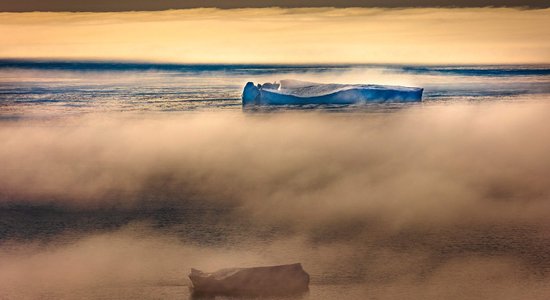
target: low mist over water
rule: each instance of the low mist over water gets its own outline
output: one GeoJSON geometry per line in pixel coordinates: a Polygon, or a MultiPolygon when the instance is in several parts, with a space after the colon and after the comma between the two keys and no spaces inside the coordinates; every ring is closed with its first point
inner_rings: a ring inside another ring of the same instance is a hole
{"type": "Polygon", "coordinates": [[[62,67],[6,64],[0,70],[0,142],[0,297],[31,299],[95,298],[116,299],[191,299],[187,275],[191,267],[212,271],[225,267],[267,265],[300,262],[311,277],[310,291],[297,299],[547,299],[550,294],[550,111],[547,68],[541,67],[297,67],[293,68],[225,66],[209,69],[169,70],[170,66],[159,66],[144,72],[125,67],[62,67]],[[239,99],[242,84],[249,80],[271,81],[285,77],[326,82],[334,77],[339,82],[370,82],[368,74],[377,74],[372,81],[426,87],[425,103],[412,105],[362,105],[355,107],[303,107],[251,112],[241,110],[239,99]]]}

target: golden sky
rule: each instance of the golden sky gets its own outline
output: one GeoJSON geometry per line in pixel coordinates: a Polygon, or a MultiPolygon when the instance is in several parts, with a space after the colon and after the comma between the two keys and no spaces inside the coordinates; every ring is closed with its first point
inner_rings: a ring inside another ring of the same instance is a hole
{"type": "Polygon", "coordinates": [[[526,10],[507,8],[420,8],[414,9],[336,8],[305,8],[295,9],[266,8],[225,10],[215,9],[196,9],[149,12],[77,13],[58,12],[0,13],[0,58],[110,59],[137,60],[191,63],[414,63],[459,64],[550,63],[550,9],[526,10]]]}

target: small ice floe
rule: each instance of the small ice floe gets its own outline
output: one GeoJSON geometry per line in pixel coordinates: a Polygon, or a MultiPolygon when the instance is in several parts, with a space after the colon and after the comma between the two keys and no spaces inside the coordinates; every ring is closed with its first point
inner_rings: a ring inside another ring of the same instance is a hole
{"type": "Polygon", "coordinates": [[[189,277],[192,283],[193,293],[196,295],[229,295],[252,296],[286,295],[307,292],[309,283],[309,274],[305,272],[300,263],[295,264],[245,268],[234,268],[222,269],[212,273],[208,273],[192,268],[189,277]]]}
{"type": "Polygon", "coordinates": [[[418,102],[422,101],[423,88],[413,87],[391,86],[367,84],[326,84],[309,82],[294,80],[282,80],[278,83],[255,84],[249,81],[245,86],[242,94],[243,106],[254,105],[296,105],[319,104],[354,104],[364,102],[418,102]]]}

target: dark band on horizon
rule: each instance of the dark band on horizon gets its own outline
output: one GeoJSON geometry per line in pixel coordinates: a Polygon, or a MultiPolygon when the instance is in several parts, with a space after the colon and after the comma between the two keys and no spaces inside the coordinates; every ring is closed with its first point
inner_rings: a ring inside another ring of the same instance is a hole
{"type": "Polygon", "coordinates": [[[146,11],[152,11],[174,9],[201,8],[219,8],[223,9],[277,7],[290,8],[313,7],[335,7],[339,8],[354,7],[370,7],[393,8],[416,7],[513,7],[536,8],[550,8],[550,0],[532,0],[528,1],[516,0],[410,0],[309,0],[233,0],[229,1],[213,0],[122,0],[115,1],[109,0],[84,0],[80,1],[70,0],[1,0],[0,5],[0,11],[5,12],[55,11],[64,11],[75,12],[79,11],[94,12],[146,11]]]}

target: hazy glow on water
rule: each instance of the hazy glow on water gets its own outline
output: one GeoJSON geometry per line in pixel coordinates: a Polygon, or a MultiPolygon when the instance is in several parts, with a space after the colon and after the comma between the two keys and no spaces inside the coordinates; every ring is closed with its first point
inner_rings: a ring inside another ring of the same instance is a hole
{"type": "Polygon", "coordinates": [[[543,66],[430,68],[385,66],[367,67],[277,67],[239,66],[181,71],[185,67],[90,67],[14,66],[0,68],[0,142],[0,298],[35,298],[178,299],[190,297],[186,275],[191,267],[213,270],[224,267],[301,262],[312,277],[310,292],[299,299],[488,299],[547,299],[550,292],[550,157],[549,70],[543,66]],[[288,78],[320,81],[392,83],[426,87],[424,104],[383,106],[283,108],[273,113],[250,113],[241,111],[239,95],[246,80],[269,81],[288,78]]]}
{"type": "Polygon", "coordinates": [[[377,65],[371,66],[319,66],[217,65],[203,66],[170,64],[72,63],[53,63],[0,61],[0,87],[3,108],[0,113],[4,115],[21,115],[27,117],[33,114],[64,114],[132,111],[137,112],[165,111],[169,112],[199,110],[240,109],[242,88],[248,80],[259,83],[288,79],[296,79],[315,82],[368,83],[424,87],[424,103],[463,101],[491,101],[531,99],[545,97],[550,93],[550,66],[444,66],[438,67],[377,65]]]}

